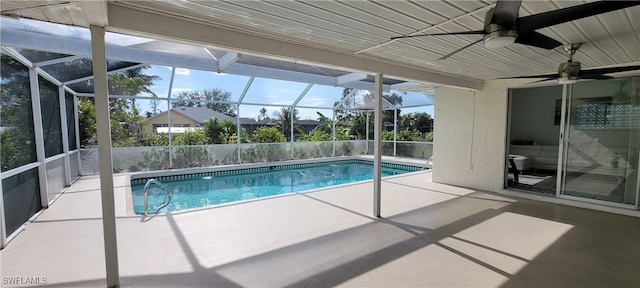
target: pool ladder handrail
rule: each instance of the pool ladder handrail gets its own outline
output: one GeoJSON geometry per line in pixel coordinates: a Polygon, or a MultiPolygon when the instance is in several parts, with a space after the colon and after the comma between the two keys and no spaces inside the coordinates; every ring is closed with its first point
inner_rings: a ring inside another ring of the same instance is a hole
{"type": "Polygon", "coordinates": [[[159,186],[164,189],[167,193],[166,195],[165,202],[157,207],[154,213],[154,214],[158,214],[159,210],[169,205],[172,198],[172,193],[170,188],[166,185],[155,179],[149,179],[146,183],[144,187],[143,195],[144,209],[144,213],[145,217],[148,216],[149,212],[148,201],[148,191],[149,187],[151,184],[155,184],[159,186]]]}

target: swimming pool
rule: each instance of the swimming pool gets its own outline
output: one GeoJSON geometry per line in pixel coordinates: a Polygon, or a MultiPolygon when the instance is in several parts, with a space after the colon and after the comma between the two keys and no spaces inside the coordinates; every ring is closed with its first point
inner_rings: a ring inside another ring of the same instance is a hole
{"type": "MultiPolygon", "coordinates": [[[[131,193],[134,213],[143,214],[143,189],[147,180],[153,178],[160,181],[171,189],[173,196],[170,204],[159,212],[178,211],[276,195],[296,192],[365,180],[373,179],[373,162],[364,160],[342,160],[338,161],[318,162],[307,163],[257,167],[186,174],[149,177],[141,175],[131,180],[131,193]]],[[[382,176],[387,176],[422,170],[422,167],[401,164],[383,163],[382,176]]],[[[154,184],[148,191],[149,203],[149,210],[152,211],[165,200],[165,191],[154,184]]]]}

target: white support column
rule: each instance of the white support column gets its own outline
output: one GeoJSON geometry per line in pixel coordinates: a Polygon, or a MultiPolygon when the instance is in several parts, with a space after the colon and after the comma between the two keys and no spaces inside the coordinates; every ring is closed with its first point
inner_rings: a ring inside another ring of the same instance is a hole
{"type": "Polygon", "coordinates": [[[396,156],[397,156],[397,109],[394,109],[394,130],[393,155],[396,156]]]}
{"type": "Polygon", "coordinates": [[[29,68],[29,74],[31,90],[31,98],[33,114],[35,141],[37,160],[39,163],[38,169],[40,188],[41,204],[43,208],[47,208],[49,203],[48,194],[48,186],[46,174],[46,165],[45,160],[46,156],[45,151],[45,147],[43,131],[41,107],[38,76],[36,68],[29,68]]]}
{"type": "MultiPolygon", "coordinates": [[[[168,140],[168,151],[169,149],[168,158],[169,168],[173,168],[172,153],[172,149],[171,120],[171,101],[167,100],[167,110],[168,140]]],[[[175,74],[175,67],[172,67],[169,86],[168,91],[167,99],[171,98],[172,88],[174,80],[175,74]]]]}
{"type": "Polygon", "coordinates": [[[60,116],[62,139],[64,158],[64,168],[65,182],[65,186],[71,186],[71,178],[70,165],[69,152],[68,129],[66,103],[66,94],[63,86],[59,86],[58,91],[59,94],[60,116]]]}
{"type": "Polygon", "coordinates": [[[107,287],[119,287],[119,276],[117,246],[113,175],[112,164],[112,153],[110,123],[108,91],[108,85],[105,46],[105,28],[100,26],[90,25],[91,34],[95,97],[95,103],[99,160],[100,183],[101,193],[102,210],[106,271],[106,281],[107,287]]]}
{"type": "Polygon", "coordinates": [[[336,121],[335,110],[334,108],[332,119],[332,143],[333,149],[332,156],[335,157],[336,155],[336,135],[335,131],[336,127],[336,121]]]}
{"type": "Polygon", "coordinates": [[[382,86],[383,78],[382,74],[375,74],[375,85],[376,89],[375,92],[374,129],[374,178],[373,182],[374,186],[374,202],[373,213],[375,217],[381,217],[381,171],[382,167],[381,163],[382,147],[382,98],[383,88],[382,86]]]}

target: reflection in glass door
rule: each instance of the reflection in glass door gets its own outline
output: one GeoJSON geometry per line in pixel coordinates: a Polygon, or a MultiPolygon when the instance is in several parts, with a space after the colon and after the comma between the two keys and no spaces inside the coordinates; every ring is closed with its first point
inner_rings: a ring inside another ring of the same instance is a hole
{"type": "Polygon", "coordinates": [[[559,193],[564,196],[585,198],[600,202],[617,203],[622,206],[637,205],[638,197],[638,169],[640,142],[640,77],[574,83],[567,91],[567,100],[565,126],[565,136],[563,140],[563,147],[561,181],[559,193]]]}

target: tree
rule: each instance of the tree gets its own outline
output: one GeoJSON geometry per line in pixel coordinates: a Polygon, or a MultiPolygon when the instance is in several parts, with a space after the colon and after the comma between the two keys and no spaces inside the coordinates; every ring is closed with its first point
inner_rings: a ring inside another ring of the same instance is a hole
{"type": "MultiPolygon", "coordinates": [[[[220,123],[215,117],[206,121],[203,126],[203,130],[205,134],[208,139],[208,144],[226,144],[237,143],[238,139],[236,128],[237,129],[236,123],[230,120],[226,120],[220,123]]],[[[241,128],[240,139],[241,143],[248,143],[248,134],[245,128],[241,128]]]]}
{"type": "Polygon", "coordinates": [[[205,135],[208,139],[208,143],[211,144],[221,144],[223,143],[222,128],[217,118],[210,118],[205,122],[203,126],[203,130],[205,135]]]}
{"type": "MultiPolygon", "coordinates": [[[[351,120],[352,126],[349,132],[351,135],[355,135],[359,139],[366,138],[366,113],[371,112],[372,111],[365,112],[361,110],[363,105],[367,109],[371,109],[371,107],[375,102],[375,96],[369,92],[361,91],[352,95],[350,98],[345,98],[352,92],[353,88],[345,88],[343,91],[342,99],[334,104],[335,107],[338,103],[342,103],[335,112],[337,119],[351,120]]],[[[400,106],[402,103],[402,96],[392,93],[394,94],[383,94],[383,98],[393,106],[400,106]]],[[[400,114],[400,109],[393,109],[391,110],[382,110],[383,121],[394,123],[394,113],[400,114]]],[[[373,113],[370,118],[370,132],[369,138],[373,139],[373,113]]]]}
{"type": "MultiPolygon", "coordinates": [[[[144,144],[149,136],[144,133],[142,128],[148,115],[142,115],[135,99],[129,98],[109,98],[109,108],[111,123],[111,133],[113,146],[136,146],[144,144]]],[[[155,96],[155,94],[149,89],[159,77],[151,75],[147,75],[144,71],[150,68],[149,65],[116,73],[108,76],[109,94],[114,95],[134,96],[143,93],[149,93],[155,96]]],[[[79,115],[83,110],[85,114],[79,117],[80,135],[81,145],[87,145],[89,141],[95,139],[95,107],[93,98],[78,98],[87,100],[79,105],[79,115]]],[[[88,69],[84,66],[91,64],[90,60],[82,59],[66,62],[63,69],[88,69]]],[[[93,80],[88,80],[73,85],[78,85],[77,89],[85,89],[89,91],[93,91],[93,80]]],[[[65,71],[57,71],[61,73],[65,71]]]]}
{"type": "Polygon", "coordinates": [[[94,100],[84,97],[78,97],[78,113],[79,131],[80,143],[81,147],[85,147],[89,146],[91,141],[96,139],[96,115],[95,106],[92,100],[94,100]]]}
{"type": "Polygon", "coordinates": [[[291,122],[292,118],[294,122],[299,119],[298,118],[298,113],[297,109],[283,107],[278,115],[278,124],[277,124],[280,129],[285,136],[287,140],[290,140],[291,130],[291,122]]]}
{"type": "Polygon", "coordinates": [[[262,126],[257,128],[253,136],[254,141],[260,143],[266,143],[285,142],[286,138],[278,128],[266,126],[262,126]]]}
{"type": "Polygon", "coordinates": [[[414,129],[423,133],[431,132],[433,131],[433,127],[434,119],[431,118],[431,115],[425,112],[418,112],[420,113],[415,113],[413,117],[414,117],[415,120],[413,129],[414,129]]]}
{"type": "Polygon", "coordinates": [[[214,89],[197,91],[183,91],[176,97],[181,100],[171,103],[173,108],[181,106],[188,107],[205,107],[232,117],[236,117],[235,109],[232,103],[224,103],[230,101],[231,93],[227,91],[223,91],[215,87],[214,89]]]}
{"type": "Polygon", "coordinates": [[[0,154],[1,171],[7,171],[32,162],[37,161],[36,154],[32,109],[30,91],[30,84],[28,68],[7,55],[2,55],[0,69],[1,78],[0,117],[0,124],[2,127],[0,131],[0,146],[3,150],[0,154]]]}
{"type": "MultiPolygon", "coordinates": [[[[402,102],[402,98],[401,96],[394,93],[392,94],[383,94],[383,98],[388,101],[388,102],[394,106],[401,106],[402,102]]],[[[395,109],[393,110],[384,110],[383,113],[383,121],[385,121],[393,123],[394,121],[394,112],[398,114],[395,115],[400,115],[401,110],[399,109],[395,109]]]]}
{"type": "Polygon", "coordinates": [[[208,145],[208,139],[203,130],[198,129],[191,131],[185,131],[184,133],[178,134],[172,144],[177,146],[198,145],[208,145]]]}
{"type": "Polygon", "coordinates": [[[315,127],[314,130],[321,130],[326,133],[330,135],[332,134],[333,128],[333,120],[327,117],[320,112],[316,111],[316,112],[319,117],[318,116],[318,121],[322,122],[322,124],[315,127]]]}
{"type": "Polygon", "coordinates": [[[434,134],[433,132],[429,132],[425,137],[425,141],[428,142],[433,142],[434,138],[434,134]]]}
{"type": "Polygon", "coordinates": [[[267,111],[268,110],[264,107],[262,107],[259,111],[258,121],[264,120],[265,119],[269,117],[266,115],[267,111]]]}

